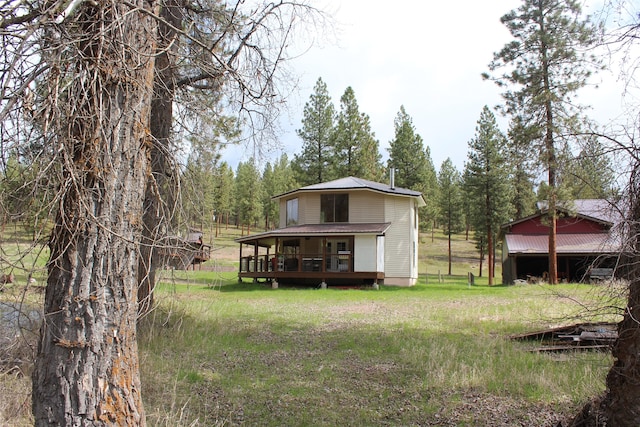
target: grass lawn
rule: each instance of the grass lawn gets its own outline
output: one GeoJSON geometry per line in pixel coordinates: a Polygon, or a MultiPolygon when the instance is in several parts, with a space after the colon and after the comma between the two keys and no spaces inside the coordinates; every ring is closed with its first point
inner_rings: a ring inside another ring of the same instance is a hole
{"type": "MultiPolygon", "coordinates": [[[[167,272],[156,292],[157,308],[139,323],[139,347],[144,402],[149,426],[203,426],[226,425],[293,426],[328,425],[539,426],[555,425],[564,416],[575,413],[585,401],[603,391],[605,376],[612,362],[610,354],[597,352],[542,354],[530,351],[537,344],[509,340],[510,334],[587,320],[619,320],[595,308],[612,305],[609,288],[575,284],[555,285],[487,286],[486,277],[478,278],[474,287],[467,284],[466,273],[479,274],[472,243],[456,237],[453,276],[447,276],[446,237],[423,235],[421,245],[420,284],[409,289],[382,286],[380,290],[323,290],[282,286],[274,290],[264,284],[236,283],[237,247],[231,242],[235,231],[215,242],[215,259],[209,271],[167,272]]],[[[22,378],[11,371],[0,376],[0,395],[13,397],[11,405],[0,405],[0,425],[29,425],[28,374],[22,378]]],[[[5,299],[20,291],[17,287],[2,294],[5,299]]]]}
{"type": "Polygon", "coordinates": [[[598,305],[599,288],[583,285],[539,286],[467,286],[466,279],[450,280],[446,283],[422,284],[409,289],[383,287],[379,290],[318,290],[295,288],[270,289],[264,285],[236,284],[231,280],[212,286],[188,284],[165,285],[159,292],[159,308],[144,320],[140,336],[142,379],[146,408],[151,425],[312,425],[551,425],[564,415],[573,414],[582,403],[604,390],[604,378],[612,362],[608,353],[541,354],[529,351],[537,344],[510,341],[510,334],[572,322],[583,315],[585,306],[598,305]]]}

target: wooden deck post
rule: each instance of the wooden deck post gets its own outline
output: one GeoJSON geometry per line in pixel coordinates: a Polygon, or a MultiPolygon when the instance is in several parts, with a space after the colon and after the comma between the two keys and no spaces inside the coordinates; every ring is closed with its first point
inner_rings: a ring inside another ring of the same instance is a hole
{"type": "Polygon", "coordinates": [[[258,272],[258,244],[257,240],[254,244],[254,258],[253,260],[254,266],[253,270],[255,274],[256,273],[258,272]]]}
{"type": "Polygon", "coordinates": [[[323,237],[322,242],[322,265],[321,270],[322,272],[326,272],[326,258],[327,254],[326,249],[327,245],[327,241],[326,237],[323,237]]]}
{"type": "Polygon", "coordinates": [[[279,258],[280,250],[279,245],[280,247],[280,241],[278,237],[276,237],[275,242],[275,248],[274,257],[276,258],[276,262],[273,268],[275,272],[276,271],[279,271],[279,258]]]}

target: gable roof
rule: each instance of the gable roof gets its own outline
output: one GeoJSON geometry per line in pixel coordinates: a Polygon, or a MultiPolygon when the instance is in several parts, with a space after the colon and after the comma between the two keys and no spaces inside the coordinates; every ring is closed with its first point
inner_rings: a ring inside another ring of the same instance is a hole
{"type": "Polygon", "coordinates": [[[425,206],[426,204],[421,192],[397,187],[392,187],[388,184],[384,184],[350,176],[348,177],[322,183],[310,185],[275,196],[271,199],[278,199],[298,193],[307,192],[337,191],[354,190],[368,190],[386,194],[418,198],[418,202],[419,206],[425,206]]]}
{"type": "MultiPolygon", "coordinates": [[[[572,254],[581,255],[605,253],[615,253],[621,251],[622,241],[615,226],[620,222],[621,215],[614,208],[611,202],[604,199],[578,199],[558,207],[558,211],[566,214],[571,217],[579,218],[605,225],[606,232],[574,233],[557,233],[556,238],[556,249],[558,254],[572,254]]],[[[505,224],[501,228],[509,255],[517,254],[526,255],[537,255],[548,254],[548,234],[511,234],[511,227],[541,216],[548,212],[548,204],[545,200],[537,203],[538,212],[527,217],[505,224]]]]}
{"type": "MultiPolygon", "coordinates": [[[[604,199],[577,199],[562,205],[558,206],[557,210],[578,218],[582,218],[603,224],[610,227],[619,222],[619,215],[608,200],[604,199]]],[[[537,211],[533,214],[523,218],[501,225],[502,231],[507,230],[514,225],[522,223],[530,220],[548,212],[548,201],[540,201],[536,203],[537,211]]]]}
{"type": "MultiPolygon", "coordinates": [[[[596,220],[600,222],[607,223],[612,225],[618,222],[619,215],[616,212],[611,202],[605,199],[578,199],[564,203],[560,203],[557,208],[560,211],[578,216],[596,220]]],[[[537,203],[538,212],[548,212],[548,201],[541,201],[537,203]]]]}

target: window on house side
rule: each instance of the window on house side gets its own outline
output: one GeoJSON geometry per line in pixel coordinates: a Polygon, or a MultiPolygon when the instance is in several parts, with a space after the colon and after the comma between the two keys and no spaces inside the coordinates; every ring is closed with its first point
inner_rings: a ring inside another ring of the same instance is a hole
{"type": "Polygon", "coordinates": [[[294,198],[286,201],[286,226],[294,225],[298,225],[298,198],[294,198]]]}

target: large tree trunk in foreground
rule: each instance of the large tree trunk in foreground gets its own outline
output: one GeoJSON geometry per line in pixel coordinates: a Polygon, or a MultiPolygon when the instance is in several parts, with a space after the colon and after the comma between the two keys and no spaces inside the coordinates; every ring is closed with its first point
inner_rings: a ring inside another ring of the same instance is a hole
{"type": "Polygon", "coordinates": [[[640,275],[634,271],[634,277],[630,286],[628,303],[623,320],[618,326],[619,336],[613,348],[614,363],[607,377],[607,386],[608,390],[606,402],[607,407],[606,412],[608,421],[607,425],[623,427],[635,427],[640,426],[640,299],[640,275]]]}
{"type": "Polygon", "coordinates": [[[623,319],[618,326],[618,337],[612,351],[615,361],[607,377],[607,417],[611,426],[640,426],[640,264],[640,163],[637,163],[631,176],[629,193],[630,205],[628,223],[631,258],[625,267],[628,271],[629,287],[629,296],[623,319]]]}
{"type": "Polygon", "coordinates": [[[628,196],[629,200],[629,210],[627,214],[627,243],[623,257],[622,269],[629,282],[629,290],[627,305],[623,314],[623,319],[618,325],[618,337],[613,347],[612,352],[614,363],[607,376],[607,390],[603,398],[596,402],[587,404],[582,411],[572,421],[568,426],[575,427],[595,427],[604,425],[619,427],[635,427],[640,426],[640,161],[636,161],[635,167],[631,174],[628,196]]]}
{"type": "MultiPolygon", "coordinates": [[[[61,63],[70,74],[62,77],[70,79],[67,91],[60,94],[69,110],[60,112],[57,132],[62,178],[59,210],[50,243],[51,255],[49,263],[43,322],[33,377],[33,411],[36,425],[98,426],[102,425],[143,426],[145,422],[141,393],[136,336],[137,302],[137,269],[143,199],[149,160],[149,110],[152,86],[155,21],[146,14],[119,3],[102,3],[98,8],[82,2],[58,38],[61,55],[50,60],[53,71],[61,63]]],[[[49,82],[51,89],[58,84],[56,72],[51,74],[49,82]]],[[[154,3],[138,1],[138,8],[152,8],[154,3]]]]}

